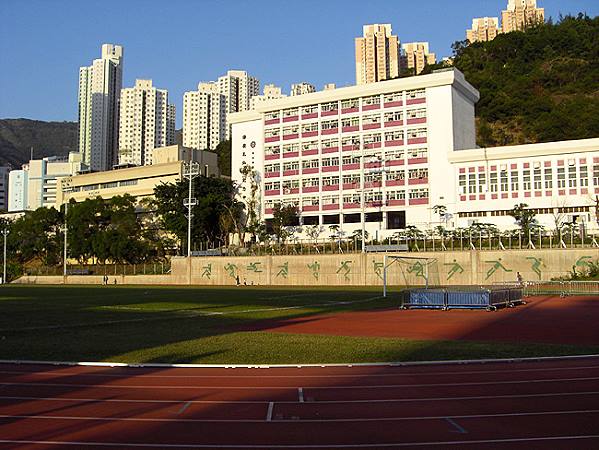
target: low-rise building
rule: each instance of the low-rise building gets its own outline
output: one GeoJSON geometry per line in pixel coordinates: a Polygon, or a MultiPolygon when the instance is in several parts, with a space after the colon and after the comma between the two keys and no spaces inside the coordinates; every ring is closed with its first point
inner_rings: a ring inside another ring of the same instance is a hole
{"type": "Polygon", "coordinates": [[[6,167],[0,167],[0,211],[7,211],[8,207],[9,191],[9,177],[10,167],[4,166],[6,167]]]}
{"type": "Polygon", "coordinates": [[[108,171],[83,174],[61,178],[58,183],[58,187],[56,195],[56,208],[72,200],[80,202],[88,198],[102,197],[106,199],[127,194],[135,197],[138,201],[152,196],[155,187],[162,183],[173,183],[182,180],[183,162],[191,160],[199,163],[202,176],[219,176],[218,161],[218,155],[212,152],[202,151],[187,148],[177,145],[167,147],[153,149],[154,163],[151,165],[125,168],[108,171]]]}

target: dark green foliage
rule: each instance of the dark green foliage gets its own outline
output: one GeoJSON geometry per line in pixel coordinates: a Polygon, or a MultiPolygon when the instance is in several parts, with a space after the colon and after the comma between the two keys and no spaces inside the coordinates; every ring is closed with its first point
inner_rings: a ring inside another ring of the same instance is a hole
{"type": "Polygon", "coordinates": [[[565,17],[556,24],[550,22],[533,27],[523,32],[513,32],[500,35],[492,41],[476,43],[469,45],[462,41],[453,45],[455,56],[454,65],[465,74],[466,79],[480,91],[481,97],[477,107],[479,145],[488,146],[599,137],[599,17],[591,18],[580,14],[578,17],[565,17]]]}
{"type": "Polygon", "coordinates": [[[527,236],[530,230],[536,226],[537,222],[534,211],[528,208],[528,205],[524,203],[516,204],[510,213],[510,214],[515,220],[517,224],[521,229],[524,235],[527,236]]]}
{"type": "Polygon", "coordinates": [[[218,145],[214,151],[218,156],[218,165],[222,175],[231,176],[231,160],[232,156],[231,149],[231,140],[227,140],[218,144],[218,145]]]}
{"type": "Polygon", "coordinates": [[[296,206],[292,205],[281,206],[280,204],[276,204],[273,209],[272,230],[278,242],[284,241],[287,237],[287,232],[286,227],[298,224],[298,209],[296,206]]]}
{"type": "MultiPolygon", "coordinates": [[[[198,204],[193,208],[192,229],[192,243],[206,242],[219,243],[223,245],[227,243],[228,232],[232,232],[232,225],[227,219],[231,213],[243,208],[233,198],[233,186],[230,180],[218,178],[201,176],[194,179],[194,190],[193,195],[197,200],[198,204]]],[[[159,218],[160,224],[163,229],[177,237],[182,247],[187,240],[187,209],[184,205],[184,200],[188,198],[188,181],[182,181],[175,184],[161,184],[154,189],[154,199],[151,203],[152,208],[159,218]]]]}
{"type": "Polygon", "coordinates": [[[18,168],[30,159],[30,148],[34,147],[34,158],[41,158],[47,156],[66,156],[70,152],[77,151],[78,124],[74,122],[48,122],[25,119],[0,119],[0,166],[10,165],[14,168],[18,168]]]}
{"type": "Polygon", "coordinates": [[[14,260],[21,264],[32,260],[36,260],[45,265],[55,265],[61,261],[61,251],[63,243],[63,237],[61,228],[63,224],[61,213],[53,208],[42,208],[33,211],[29,211],[10,225],[10,233],[7,240],[8,252],[14,260]]]}

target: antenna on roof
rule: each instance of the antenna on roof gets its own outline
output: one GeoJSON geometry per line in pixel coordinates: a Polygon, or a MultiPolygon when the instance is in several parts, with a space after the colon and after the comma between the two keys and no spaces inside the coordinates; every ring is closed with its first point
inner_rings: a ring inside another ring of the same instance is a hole
{"type": "Polygon", "coordinates": [[[30,151],[30,160],[33,160],[34,150],[33,146],[31,146],[30,151]]]}

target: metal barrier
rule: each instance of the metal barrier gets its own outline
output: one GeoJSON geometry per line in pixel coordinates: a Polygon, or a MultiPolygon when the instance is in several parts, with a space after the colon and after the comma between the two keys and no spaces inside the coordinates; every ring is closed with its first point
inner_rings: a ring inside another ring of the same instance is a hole
{"type": "Polygon", "coordinates": [[[492,286],[476,288],[463,286],[456,286],[458,287],[423,289],[410,289],[402,291],[401,300],[401,309],[440,309],[444,310],[455,309],[485,309],[492,312],[500,307],[512,307],[518,304],[524,304],[523,297],[523,289],[519,286],[492,287],[492,286]]]}
{"type": "Polygon", "coordinates": [[[572,295],[599,295],[599,281],[556,280],[558,281],[527,281],[520,284],[516,283],[493,283],[497,286],[514,287],[522,287],[524,291],[524,296],[557,295],[564,297],[572,295]]]}

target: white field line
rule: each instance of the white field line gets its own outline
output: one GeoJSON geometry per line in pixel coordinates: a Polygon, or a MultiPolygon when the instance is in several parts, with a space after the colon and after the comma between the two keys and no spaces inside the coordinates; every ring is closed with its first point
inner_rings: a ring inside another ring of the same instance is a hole
{"type": "Polygon", "coordinates": [[[598,439],[599,435],[574,435],[570,436],[542,436],[523,438],[513,438],[478,440],[444,441],[412,442],[369,444],[326,444],[316,445],[286,444],[237,445],[215,444],[179,444],[157,443],[132,443],[110,442],[80,441],[58,441],[12,440],[0,439],[0,443],[71,446],[117,447],[138,448],[186,448],[237,449],[321,449],[325,448],[336,449],[361,448],[390,448],[422,446],[427,447],[440,445],[447,446],[456,446],[487,444],[499,444],[506,443],[560,441],[594,439],[598,439]]]}
{"type": "MultiPolygon", "coordinates": [[[[197,316],[202,317],[225,316],[261,312],[285,311],[286,310],[307,309],[313,307],[317,307],[337,305],[346,305],[351,304],[364,303],[384,298],[380,296],[376,296],[360,300],[350,301],[329,302],[313,304],[298,305],[283,307],[276,307],[226,311],[214,311],[206,312],[189,309],[178,309],[171,311],[178,313],[187,318],[197,316]]],[[[44,326],[22,327],[15,329],[0,329],[0,332],[29,331],[40,330],[63,329],[89,327],[103,325],[109,325],[125,323],[147,322],[154,321],[173,320],[177,318],[176,314],[175,316],[148,317],[129,319],[101,321],[97,322],[66,325],[50,325],[44,326]]]]}
{"type": "MultiPolygon", "coordinates": [[[[594,366],[575,366],[567,367],[518,369],[494,370],[454,371],[435,372],[429,373],[424,372],[392,373],[337,374],[309,375],[269,375],[265,374],[243,375],[223,374],[201,375],[157,375],[141,373],[133,376],[139,378],[175,379],[184,378],[209,378],[254,379],[252,378],[287,379],[310,378],[322,379],[351,378],[349,379],[362,378],[385,378],[423,376],[469,375],[478,374],[518,373],[580,370],[599,369],[599,365],[594,366]]],[[[104,378],[123,378],[124,374],[96,373],[82,373],[61,371],[60,376],[74,376],[104,378]]],[[[0,374],[29,375],[57,375],[52,371],[36,371],[0,370],[0,374]]]]}
{"type": "MultiPolygon", "coordinates": [[[[127,417],[74,416],[36,415],[8,415],[0,414],[0,418],[15,419],[33,419],[68,420],[87,421],[89,420],[111,422],[145,422],[188,423],[262,423],[267,422],[263,419],[203,419],[181,418],[151,418],[127,417]]],[[[408,421],[446,420],[447,416],[406,416],[404,417],[355,418],[315,419],[276,419],[275,422],[279,423],[327,423],[352,422],[408,421]]],[[[450,416],[454,419],[460,419],[464,420],[473,419],[507,417],[544,416],[567,415],[576,415],[599,414],[599,409],[591,410],[571,410],[504,413],[469,415],[458,415],[450,416]]]]}
{"type": "MultiPolygon", "coordinates": [[[[333,386],[304,386],[308,389],[319,390],[325,389],[330,390],[339,389],[343,390],[352,389],[378,389],[401,388],[428,387],[482,386],[487,385],[533,384],[540,383],[586,381],[599,380],[599,377],[579,377],[575,378],[562,378],[522,380],[510,380],[475,382],[449,383],[394,384],[386,385],[355,385],[333,386]]],[[[72,383],[7,382],[0,382],[0,385],[15,386],[42,386],[65,387],[77,387],[111,389],[168,389],[205,389],[228,390],[290,390],[294,388],[290,386],[236,386],[204,385],[171,386],[157,385],[118,385],[114,384],[106,385],[82,384],[72,383]]]]}
{"type": "Polygon", "coordinates": [[[163,363],[135,363],[88,361],[55,361],[33,360],[0,360],[0,364],[23,365],[76,366],[103,367],[150,368],[208,368],[231,369],[259,369],[282,368],[328,368],[341,367],[345,368],[360,367],[410,367],[456,365],[470,365],[523,363],[579,360],[584,359],[599,359],[599,354],[588,354],[586,355],[574,355],[538,357],[504,358],[453,360],[427,361],[410,361],[349,363],[312,363],[280,364],[197,364],[177,363],[173,364],[163,363]]]}
{"type": "MultiPolygon", "coordinates": [[[[408,403],[429,402],[452,401],[475,401],[482,400],[515,399],[558,397],[580,396],[599,395],[599,391],[584,391],[580,392],[559,392],[551,393],[519,394],[476,396],[439,397],[388,399],[333,400],[313,400],[319,404],[344,404],[367,403],[408,403]]],[[[62,397],[7,396],[0,396],[0,402],[3,400],[21,400],[44,401],[71,402],[122,403],[145,403],[168,404],[179,404],[183,400],[147,399],[84,398],[62,397]]],[[[195,404],[217,404],[221,405],[236,404],[263,404],[268,403],[268,400],[191,400],[186,403],[195,404]]],[[[284,400],[280,400],[276,403],[283,404],[297,404],[297,401],[284,400]]]]}

